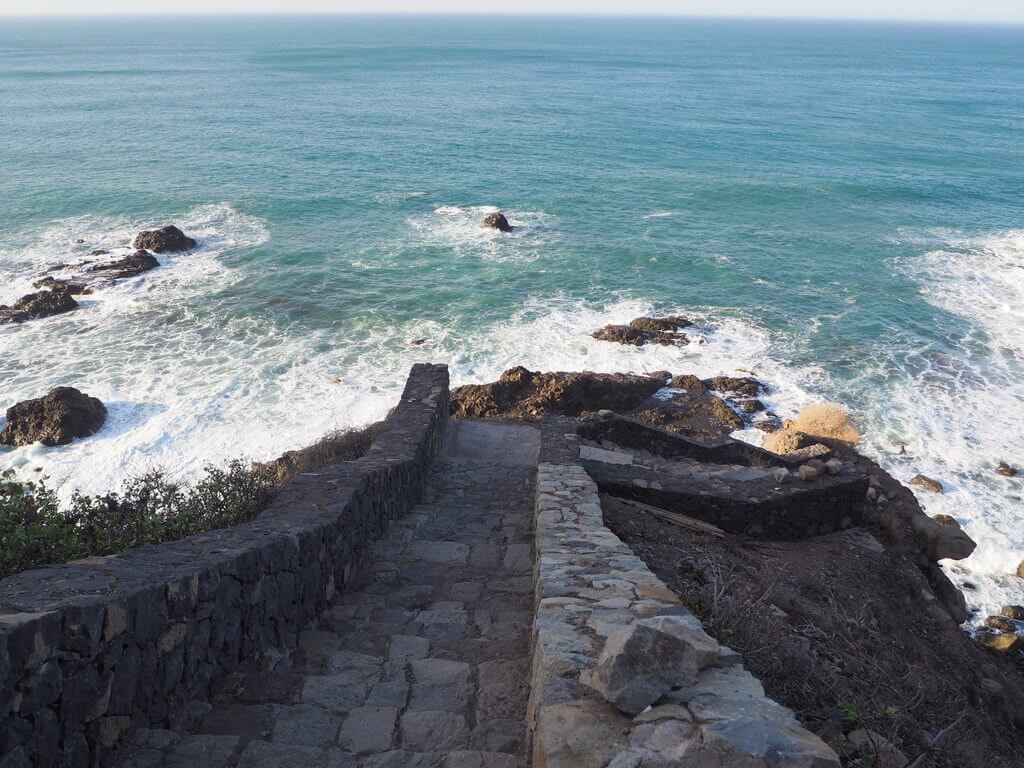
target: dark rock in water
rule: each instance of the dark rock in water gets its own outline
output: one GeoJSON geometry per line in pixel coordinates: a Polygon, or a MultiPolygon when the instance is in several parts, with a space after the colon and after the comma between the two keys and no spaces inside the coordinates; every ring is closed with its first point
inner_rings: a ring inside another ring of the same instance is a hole
{"type": "Polygon", "coordinates": [[[11,307],[0,305],[0,324],[25,322],[29,320],[51,316],[74,310],[79,306],[67,289],[56,288],[52,290],[45,290],[23,296],[11,307]]]}
{"type": "Polygon", "coordinates": [[[766,389],[761,382],[752,377],[740,377],[718,376],[711,379],[704,380],[703,384],[709,389],[729,394],[739,395],[754,399],[766,389]]]}
{"type": "Polygon", "coordinates": [[[140,232],[133,241],[133,249],[144,249],[156,253],[185,251],[195,247],[197,242],[186,235],[174,225],[169,225],[156,230],[140,232]]]}
{"type": "Polygon", "coordinates": [[[502,417],[536,419],[547,413],[575,416],[607,409],[627,413],[655,393],[663,385],[651,377],[625,374],[602,374],[587,372],[532,372],[521,366],[504,372],[497,382],[480,385],[466,385],[453,390],[451,400],[451,413],[458,418],[502,417]]]}
{"type": "Polygon", "coordinates": [[[641,330],[652,331],[660,331],[675,332],[692,325],[692,322],[685,318],[678,316],[669,316],[664,318],[646,317],[636,318],[629,323],[630,327],[641,330]]]}
{"type": "Polygon", "coordinates": [[[997,474],[1007,477],[1013,477],[1017,475],[1017,470],[1006,462],[999,462],[995,470],[997,474]]]}
{"type": "Polygon", "coordinates": [[[1021,578],[1024,578],[1024,561],[1020,561],[1022,562],[1017,566],[1016,575],[1021,578]]]}
{"type": "Polygon", "coordinates": [[[702,388],[698,389],[681,388],[687,391],[672,394],[671,398],[651,397],[627,414],[632,418],[675,433],[698,440],[722,438],[743,427],[743,421],[723,400],[702,388]]]}
{"type": "Polygon", "coordinates": [[[88,252],[87,256],[95,256],[108,255],[110,251],[103,249],[96,249],[88,252]]]}
{"type": "Polygon", "coordinates": [[[672,375],[670,371],[661,371],[657,371],[651,372],[646,375],[657,380],[663,383],[668,383],[672,379],[672,375]]]}
{"type": "Polygon", "coordinates": [[[626,325],[608,325],[592,333],[591,336],[596,339],[633,346],[642,346],[649,343],[664,345],[686,345],[689,340],[686,334],[661,331],[650,331],[636,328],[626,325]]]}
{"type": "Polygon", "coordinates": [[[159,266],[158,260],[151,254],[144,250],[140,250],[121,259],[91,267],[88,272],[102,273],[111,279],[117,279],[135,276],[159,266]]]}
{"type": "Polygon", "coordinates": [[[1024,621],[1024,606],[1014,605],[1010,605],[1001,607],[1001,615],[1017,621],[1024,621]]]}
{"type": "Polygon", "coordinates": [[[488,215],[484,220],[483,225],[486,228],[496,229],[503,232],[510,232],[513,228],[509,223],[506,217],[501,212],[497,212],[488,215]]]}
{"type": "Polygon", "coordinates": [[[7,422],[0,436],[0,443],[15,446],[22,446],[37,442],[50,446],[64,445],[75,439],[93,434],[103,425],[107,412],[101,401],[70,387],[57,387],[41,398],[20,402],[8,409],[6,413],[7,422]]]}
{"type": "Polygon", "coordinates": [[[420,346],[424,345],[428,339],[421,338],[410,341],[410,345],[415,346],[420,346]]]}
{"type": "Polygon", "coordinates": [[[85,240],[83,239],[76,239],[75,242],[75,244],[84,244],[85,240]]]}
{"type": "Polygon", "coordinates": [[[918,474],[910,479],[909,483],[933,492],[942,494],[943,490],[941,482],[920,474],[918,474]]]}
{"type": "Polygon", "coordinates": [[[772,434],[783,429],[783,421],[776,415],[769,412],[765,412],[765,417],[754,421],[753,426],[759,430],[768,434],[772,434]]]}
{"type": "Polygon", "coordinates": [[[83,283],[47,276],[33,283],[33,287],[42,289],[65,290],[73,296],[80,295],[87,295],[92,293],[92,289],[83,283]]]}

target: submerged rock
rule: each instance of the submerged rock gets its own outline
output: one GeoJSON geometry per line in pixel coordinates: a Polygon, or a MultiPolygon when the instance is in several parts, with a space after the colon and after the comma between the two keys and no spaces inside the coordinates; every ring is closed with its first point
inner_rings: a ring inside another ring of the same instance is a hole
{"type": "Polygon", "coordinates": [[[509,232],[513,230],[506,217],[501,212],[497,212],[488,215],[483,222],[483,226],[486,228],[496,229],[503,232],[509,232]]]}
{"type": "Polygon", "coordinates": [[[15,302],[13,306],[0,305],[0,324],[11,323],[19,323],[34,319],[43,318],[71,311],[79,306],[67,289],[62,287],[56,287],[51,290],[45,290],[25,295],[15,302]]]}
{"type": "Polygon", "coordinates": [[[928,477],[921,474],[917,474],[909,480],[910,485],[914,485],[929,491],[942,494],[943,490],[941,482],[928,477]]]}
{"type": "Polygon", "coordinates": [[[77,438],[88,436],[99,430],[105,421],[107,410],[101,401],[70,387],[57,387],[41,398],[19,402],[6,411],[6,424],[0,435],[0,443],[15,446],[21,446],[39,442],[49,446],[64,445],[77,438]]]}
{"type": "Polygon", "coordinates": [[[139,250],[132,254],[117,260],[91,267],[88,271],[92,273],[101,273],[113,280],[136,276],[159,266],[158,260],[151,254],[144,250],[139,250]]]}
{"type": "Polygon", "coordinates": [[[497,382],[479,385],[466,385],[453,390],[451,400],[451,413],[458,418],[506,417],[536,419],[547,413],[575,416],[602,410],[625,412],[633,409],[662,387],[661,382],[650,377],[625,374],[601,374],[589,372],[532,372],[522,366],[504,372],[497,382]]]}
{"type": "Polygon", "coordinates": [[[144,249],[156,253],[185,251],[195,247],[197,242],[183,233],[180,229],[173,225],[169,225],[159,229],[140,232],[133,241],[132,247],[136,249],[144,249]]]}

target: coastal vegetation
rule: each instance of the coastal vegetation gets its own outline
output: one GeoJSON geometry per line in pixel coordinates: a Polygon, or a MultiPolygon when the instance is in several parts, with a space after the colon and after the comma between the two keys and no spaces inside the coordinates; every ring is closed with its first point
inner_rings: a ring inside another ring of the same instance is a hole
{"type": "Polygon", "coordinates": [[[84,558],[116,554],[138,546],[165,542],[208,531],[233,526],[252,520],[271,502],[280,488],[296,475],[362,457],[383,427],[384,421],[355,429],[332,431],[307,448],[288,452],[275,461],[251,465],[239,458],[223,466],[207,466],[202,476],[193,483],[178,482],[166,471],[158,468],[128,479],[120,490],[91,496],[75,491],[65,504],[47,480],[30,481],[18,479],[9,470],[0,480],[0,578],[32,568],[84,558]]]}

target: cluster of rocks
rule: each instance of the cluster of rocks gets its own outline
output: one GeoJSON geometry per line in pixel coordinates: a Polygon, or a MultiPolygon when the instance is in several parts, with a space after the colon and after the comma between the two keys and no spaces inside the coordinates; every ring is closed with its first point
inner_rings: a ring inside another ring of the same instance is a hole
{"type": "Polygon", "coordinates": [[[65,445],[75,439],[92,435],[101,428],[106,418],[107,410],[101,401],[72,387],[57,387],[41,398],[22,401],[7,409],[5,426],[0,433],[0,445],[22,446],[40,442],[47,446],[65,445]]]}
{"type": "Polygon", "coordinates": [[[496,382],[458,387],[452,392],[452,414],[458,418],[507,418],[537,420],[547,413],[576,416],[607,410],[629,415],[633,418],[669,431],[696,439],[719,439],[751,423],[757,425],[762,422],[751,420],[765,407],[756,397],[765,391],[765,386],[755,378],[721,376],[704,380],[692,375],[673,376],[666,370],[645,375],[580,372],[537,372],[518,367],[504,372],[496,382]]]}
{"type": "Polygon", "coordinates": [[[590,335],[595,339],[633,346],[642,346],[647,344],[672,345],[682,346],[689,343],[689,337],[681,330],[693,324],[688,319],[676,316],[670,316],[665,318],[643,317],[632,320],[628,325],[608,325],[595,331],[590,335]]]}
{"type": "MultiPolygon", "coordinates": [[[[95,286],[92,280],[99,277],[104,285],[138,275],[158,267],[160,263],[151,253],[178,252],[188,250],[197,246],[196,240],[187,236],[173,224],[154,230],[140,232],[133,241],[134,252],[121,258],[97,264],[92,258],[72,264],[57,264],[47,272],[81,268],[85,270],[66,279],[47,274],[34,282],[33,287],[40,290],[21,297],[12,306],[0,305],[0,324],[19,323],[69,312],[78,308],[80,304],[72,297],[94,293],[95,286]]],[[[105,249],[95,249],[88,253],[88,257],[98,257],[110,254],[105,249]]]]}

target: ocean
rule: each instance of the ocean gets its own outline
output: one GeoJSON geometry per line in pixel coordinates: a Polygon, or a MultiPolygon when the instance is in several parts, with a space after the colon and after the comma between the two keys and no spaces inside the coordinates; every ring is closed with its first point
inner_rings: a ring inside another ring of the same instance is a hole
{"type": "Polygon", "coordinates": [[[945,494],[919,493],[928,513],[951,513],[980,544],[973,557],[948,569],[980,616],[1024,599],[1024,581],[1012,575],[1024,555],[1024,479],[995,475],[997,461],[1024,466],[1024,29],[808,22],[481,17],[0,19],[0,304],[22,296],[42,269],[97,249],[123,247],[143,228],[174,222],[201,242],[195,252],[162,256],[162,268],[81,299],[80,311],[0,329],[0,409],[60,385],[73,385],[104,400],[111,414],[101,433],[66,447],[3,449],[0,468],[92,493],[114,488],[127,476],[159,466],[184,479],[234,457],[262,460],[310,443],[326,431],[376,420],[393,404],[412,362],[448,362],[455,384],[494,380],[506,367],[723,373],[751,370],[773,385],[766,401],[783,417],[823,397],[845,403],[866,435],[863,449],[904,482],[919,472],[942,480],[945,494]],[[629,348],[592,340],[591,330],[653,311],[697,318],[699,342],[684,348],[629,348]],[[506,236],[480,228],[485,213],[501,208],[517,228],[506,236]]]}

